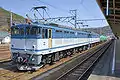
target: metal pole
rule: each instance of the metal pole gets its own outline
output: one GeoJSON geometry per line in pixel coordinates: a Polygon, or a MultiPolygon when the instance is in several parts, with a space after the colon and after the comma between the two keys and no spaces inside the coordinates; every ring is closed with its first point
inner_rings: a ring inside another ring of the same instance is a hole
{"type": "Polygon", "coordinates": [[[107,0],[107,5],[106,12],[106,16],[110,15],[109,14],[109,0],[107,0]]]}
{"type": "Polygon", "coordinates": [[[75,10],[75,27],[76,29],[77,20],[76,22],[77,18],[77,10],[75,10]]]}
{"type": "Polygon", "coordinates": [[[77,10],[71,10],[69,11],[73,14],[75,19],[74,19],[75,21],[74,25],[76,29],[77,25],[76,27],[77,23],[77,10]]]}
{"type": "Polygon", "coordinates": [[[10,28],[12,25],[12,12],[10,10],[10,28]]]}
{"type": "Polygon", "coordinates": [[[113,0],[113,5],[114,17],[114,25],[115,23],[115,0],[113,0]]]}
{"type": "Polygon", "coordinates": [[[44,18],[44,8],[43,10],[43,20],[44,18]]]}

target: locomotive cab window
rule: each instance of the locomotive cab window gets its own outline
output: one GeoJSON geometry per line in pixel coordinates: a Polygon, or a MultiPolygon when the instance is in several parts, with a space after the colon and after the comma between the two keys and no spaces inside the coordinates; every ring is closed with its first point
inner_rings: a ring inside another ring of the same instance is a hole
{"type": "Polygon", "coordinates": [[[20,28],[19,31],[20,35],[24,35],[24,28],[20,28]]]}
{"type": "Polygon", "coordinates": [[[30,35],[30,27],[26,27],[26,34],[29,35],[30,35]]]}
{"type": "Polygon", "coordinates": [[[33,27],[31,30],[31,35],[37,35],[41,33],[41,32],[40,28],[36,27],[33,27]]]}
{"type": "Polygon", "coordinates": [[[16,27],[12,27],[11,30],[11,34],[14,35],[18,35],[19,33],[19,28],[16,27]]]}

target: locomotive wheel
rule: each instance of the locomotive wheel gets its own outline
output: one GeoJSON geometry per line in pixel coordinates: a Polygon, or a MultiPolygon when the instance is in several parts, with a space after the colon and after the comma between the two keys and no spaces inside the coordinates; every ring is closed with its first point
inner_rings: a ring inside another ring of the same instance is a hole
{"type": "Polygon", "coordinates": [[[63,52],[62,53],[61,51],[59,56],[61,60],[63,57],[63,52]]]}
{"type": "Polygon", "coordinates": [[[60,57],[59,59],[59,52],[55,53],[55,56],[54,61],[59,61],[60,57]]]}
{"type": "Polygon", "coordinates": [[[46,58],[45,57],[42,61],[43,66],[45,66],[47,62],[46,58]]]}

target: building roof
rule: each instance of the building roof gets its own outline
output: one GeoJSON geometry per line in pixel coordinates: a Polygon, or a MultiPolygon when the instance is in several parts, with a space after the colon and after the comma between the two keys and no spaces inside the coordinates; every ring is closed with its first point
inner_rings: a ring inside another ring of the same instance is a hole
{"type": "Polygon", "coordinates": [[[109,15],[106,15],[107,4],[107,0],[98,0],[97,1],[100,7],[108,22],[113,31],[113,33],[118,35],[119,37],[120,35],[120,0],[108,0],[109,1],[109,5],[108,9],[109,7],[108,11],[109,15]]]}
{"type": "Polygon", "coordinates": [[[10,36],[10,34],[9,33],[4,31],[0,31],[0,39],[2,39],[6,37],[6,36],[10,36]]]}

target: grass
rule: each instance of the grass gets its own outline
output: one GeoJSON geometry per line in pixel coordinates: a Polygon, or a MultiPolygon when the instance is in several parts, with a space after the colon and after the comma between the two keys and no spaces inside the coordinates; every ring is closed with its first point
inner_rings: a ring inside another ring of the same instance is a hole
{"type": "MultiPolygon", "coordinates": [[[[10,11],[8,11],[0,7],[0,31],[5,31],[10,32],[10,11]]],[[[12,17],[13,15],[13,21],[15,21],[19,22],[24,20],[25,18],[17,14],[13,13],[12,17]]]]}
{"type": "MultiPolygon", "coordinates": [[[[8,11],[2,8],[0,8],[0,14],[2,14],[2,16],[10,18],[10,11],[8,11]]],[[[17,14],[13,13],[13,19],[23,19],[25,18],[17,14]]]]}

